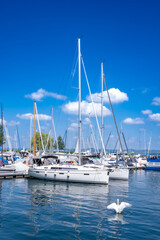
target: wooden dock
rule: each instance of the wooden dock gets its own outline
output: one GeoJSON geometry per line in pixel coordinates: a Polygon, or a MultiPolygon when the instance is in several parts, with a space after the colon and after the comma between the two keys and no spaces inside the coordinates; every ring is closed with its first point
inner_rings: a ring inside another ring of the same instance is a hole
{"type": "Polygon", "coordinates": [[[0,172],[0,179],[4,179],[17,178],[28,178],[29,177],[28,173],[22,172],[17,172],[13,171],[15,172],[9,171],[11,172],[0,172]]]}

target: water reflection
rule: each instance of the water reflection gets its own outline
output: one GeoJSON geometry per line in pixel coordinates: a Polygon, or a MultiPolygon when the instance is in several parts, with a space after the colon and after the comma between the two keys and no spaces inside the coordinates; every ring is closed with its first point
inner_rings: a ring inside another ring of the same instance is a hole
{"type": "Polygon", "coordinates": [[[50,225],[53,225],[58,223],[63,225],[74,229],[73,237],[80,240],[80,227],[82,223],[82,218],[87,222],[88,220],[86,216],[90,215],[94,216],[97,222],[97,228],[99,229],[105,216],[103,214],[100,210],[105,208],[104,201],[108,199],[109,187],[105,185],[79,184],[66,183],[62,183],[47,181],[32,179],[28,179],[28,188],[30,192],[30,196],[31,208],[30,212],[28,212],[30,223],[34,229],[34,235],[39,229],[38,225],[41,223],[41,218],[50,225]]]}
{"type": "Polygon", "coordinates": [[[120,181],[110,181],[109,189],[110,195],[109,193],[110,198],[109,196],[110,203],[115,202],[116,202],[117,198],[119,198],[120,202],[125,201],[128,197],[129,186],[129,182],[127,181],[122,181],[118,180],[120,181]]]}
{"type": "MultiPolygon", "coordinates": [[[[89,225],[89,221],[94,221],[96,226],[96,238],[100,240],[106,230],[102,227],[108,214],[107,205],[112,202],[114,202],[118,198],[122,201],[126,200],[128,193],[128,181],[111,181],[109,186],[103,185],[82,184],[62,183],[32,179],[28,179],[28,188],[30,192],[30,198],[31,208],[28,214],[31,226],[34,230],[34,234],[38,233],[41,229],[50,226],[57,225],[57,224],[63,228],[68,227],[72,229],[74,239],[81,239],[80,237],[81,233],[80,229],[84,223],[89,225]]],[[[122,224],[126,224],[127,222],[123,220],[123,216],[115,216],[113,217],[109,217],[107,221],[117,221],[117,223],[121,222],[122,224]]]]}
{"type": "MultiPolygon", "coordinates": [[[[2,180],[0,180],[0,203],[2,200],[2,180]]],[[[2,217],[1,210],[2,206],[0,204],[0,230],[2,226],[2,217]]]]}
{"type": "Polygon", "coordinates": [[[119,224],[121,223],[122,224],[129,224],[129,222],[125,221],[123,216],[121,215],[123,214],[116,214],[112,217],[109,217],[108,220],[109,222],[113,222],[116,221],[118,225],[119,224]]]}

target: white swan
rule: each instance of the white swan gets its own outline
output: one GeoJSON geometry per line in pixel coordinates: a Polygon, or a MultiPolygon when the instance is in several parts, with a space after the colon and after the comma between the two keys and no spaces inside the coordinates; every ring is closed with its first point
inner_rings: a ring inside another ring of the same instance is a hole
{"type": "Polygon", "coordinates": [[[113,209],[117,212],[115,213],[119,213],[118,214],[122,212],[124,208],[129,207],[131,207],[131,204],[125,202],[121,202],[121,204],[119,204],[119,199],[117,199],[117,204],[115,203],[113,203],[107,206],[107,209],[113,209]]]}

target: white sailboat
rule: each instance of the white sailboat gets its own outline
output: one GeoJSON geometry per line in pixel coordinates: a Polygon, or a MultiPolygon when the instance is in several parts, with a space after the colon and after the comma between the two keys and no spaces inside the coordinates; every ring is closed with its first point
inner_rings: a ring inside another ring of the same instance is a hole
{"type": "Polygon", "coordinates": [[[99,165],[91,164],[81,165],[81,112],[81,58],[80,43],[80,39],[78,39],[78,68],[79,90],[79,99],[78,110],[79,120],[78,131],[79,135],[78,148],[79,152],[78,161],[79,165],[57,164],[53,164],[45,166],[33,166],[35,167],[29,169],[29,175],[36,178],[57,181],[70,182],[87,183],[91,183],[108,184],[109,180],[109,172],[105,167],[104,165],[99,165]]]}

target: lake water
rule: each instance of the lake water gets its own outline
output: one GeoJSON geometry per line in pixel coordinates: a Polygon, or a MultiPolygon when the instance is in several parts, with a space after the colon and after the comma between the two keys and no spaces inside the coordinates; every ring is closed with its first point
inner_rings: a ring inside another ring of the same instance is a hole
{"type": "Polygon", "coordinates": [[[77,239],[133,239],[160,239],[160,172],[139,170],[134,172],[130,170],[129,182],[117,181],[110,181],[109,186],[103,185],[54,183],[54,182],[32,179],[20,179],[0,180],[0,239],[22,239],[77,239]],[[116,215],[114,211],[107,209],[107,205],[116,201],[117,197],[120,201],[125,201],[132,204],[132,208],[126,208],[121,215],[116,215]]]}

